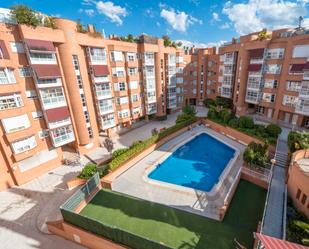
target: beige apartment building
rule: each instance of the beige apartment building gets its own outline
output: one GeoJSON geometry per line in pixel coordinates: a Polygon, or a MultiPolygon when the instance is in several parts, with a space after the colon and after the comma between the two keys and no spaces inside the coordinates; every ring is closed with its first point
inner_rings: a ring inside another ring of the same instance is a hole
{"type": "Polygon", "coordinates": [[[1,127],[0,132],[1,163],[0,168],[0,190],[24,183],[60,165],[63,157],[63,151],[68,147],[83,154],[99,146],[99,133],[111,136],[125,127],[129,127],[141,119],[158,118],[164,119],[166,115],[180,109],[186,103],[196,103],[195,99],[202,100],[206,94],[206,88],[199,88],[197,92],[197,86],[207,81],[203,73],[197,73],[198,69],[203,66],[208,49],[197,51],[187,51],[164,46],[164,40],[143,35],[138,42],[125,42],[113,37],[106,39],[98,34],[90,24],[86,33],[77,32],[76,22],[60,18],[56,20],[57,29],[42,27],[32,27],[0,22],[0,81],[1,85],[0,110],[1,127]],[[190,82],[186,84],[182,75],[188,71],[190,82]]]}

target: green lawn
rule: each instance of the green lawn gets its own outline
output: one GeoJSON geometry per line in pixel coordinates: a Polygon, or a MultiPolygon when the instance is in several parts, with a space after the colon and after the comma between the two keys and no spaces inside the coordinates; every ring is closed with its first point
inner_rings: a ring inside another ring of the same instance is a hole
{"type": "Polygon", "coordinates": [[[241,180],[228,211],[223,222],[220,222],[179,210],[142,200],[126,196],[113,192],[105,190],[101,190],[81,212],[81,214],[100,221],[106,224],[124,229],[134,234],[149,238],[152,240],[162,242],[171,247],[175,248],[190,249],[197,248],[204,249],[213,248],[217,249],[233,248],[235,238],[248,248],[252,248],[253,242],[253,233],[257,229],[258,221],[261,219],[266,195],[266,191],[246,181],[241,180]]]}

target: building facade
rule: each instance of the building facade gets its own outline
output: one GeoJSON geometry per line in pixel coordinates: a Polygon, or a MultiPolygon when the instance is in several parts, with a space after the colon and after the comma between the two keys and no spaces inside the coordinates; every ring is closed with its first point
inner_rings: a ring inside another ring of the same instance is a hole
{"type": "Polygon", "coordinates": [[[220,96],[232,99],[236,114],[241,115],[253,115],[258,118],[288,126],[308,127],[309,123],[308,95],[309,77],[308,79],[309,33],[306,29],[283,29],[270,32],[264,31],[243,36],[219,48],[220,63],[219,68],[219,86],[218,91],[220,96]]]}
{"type": "Polygon", "coordinates": [[[164,46],[164,40],[147,36],[141,36],[138,42],[125,42],[115,38],[105,39],[97,33],[90,24],[86,33],[77,32],[76,22],[60,18],[56,20],[57,29],[42,27],[35,28],[11,23],[0,23],[0,81],[1,85],[0,118],[1,122],[0,137],[1,154],[0,177],[0,190],[24,183],[61,164],[64,149],[69,147],[79,153],[86,153],[100,145],[99,138],[100,132],[110,136],[124,127],[129,127],[140,119],[159,118],[165,119],[166,115],[180,109],[187,103],[195,104],[206,96],[206,88],[197,88],[197,82],[206,82],[203,72],[198,73],[199,67],[203,70],[205,59],[203,55],[208,53],[208,49],[197,51],[188,51],[164,46]],[[186,85],[184,78],[185,72],[190,80],[186,85]]]}

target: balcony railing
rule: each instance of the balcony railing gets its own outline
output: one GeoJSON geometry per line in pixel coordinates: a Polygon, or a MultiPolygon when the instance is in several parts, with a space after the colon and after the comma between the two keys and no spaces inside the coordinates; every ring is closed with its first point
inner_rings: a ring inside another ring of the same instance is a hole
{"type": "Polygon", "coordinates": [[[114,112],[113,105],[105,105],[103,106],[99,106],[99,110],[101,115],[104,114],[105,114],[109,113],[114,112]]]}
{"type": "Polygon", "coordinates": [[[298,103],[296,106],[295,111],[296,113],[305,115],[309,115],[309,101],[308,103],[302,104],[298,103]]]}
{"type": "Polygon", "coordinates": [[[112,94],[111,90],[102,90],[100,91],[96,90],[96,94],[98,99],[101,99],[112,98],[112,94]]]}
{"type": "Polygon", "coordinates": [[[115,125],[115,120],[114,119],[110,120],[103,121],[103,118],[102,120],[102,127],[103,129],[107,129],[115,126],[116,124],[115,125]]]}
{"type": "Polygon", "coordinates": [[[64,132],[59,134],[55,134],[55,131],[51,131],[51,136],[54,146],[57,147],[61,146],[65,144],[67,144],[75,140],[75,139],[74,135],[73,130],[68,131],[66,128],[60,128],[58,129],[63,129],[64,132]]]}

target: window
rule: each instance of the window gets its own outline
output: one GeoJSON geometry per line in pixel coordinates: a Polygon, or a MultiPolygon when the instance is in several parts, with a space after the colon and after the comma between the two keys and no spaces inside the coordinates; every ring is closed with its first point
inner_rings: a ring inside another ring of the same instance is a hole
{"type": "Polygon", "coordinates": [[[55,143],[55,144],[60,143],[67,140],[73,139],[74,137],[72,126],[65,126],[67,127],[62,127],[52,130],[52,136],[55,143]]]}
{"type": "Polygon", "coordinates": [[[131,102],[137,102],[138,100],[138,94],[135,94],[131,95],[131,102]]]}
{"type": "Polygon", "coordinates": [[[136,60],[136,53],[128,52],[127,55],[127,60],[131,62],[136,60]]]}
{"type": "Polygon", "coordinates": [[[92,64],[106,64],[106,50],[103,48],[89,48],[89,51],[92,64]]]}
{"type": "Polygon", "coordinates": [[[5,68],[0,68],[0,84],[9,84],[16,83],[16,81],[13,71],[13,69],[5,68]]]}
{"type": "Polygon", "coordinates": [[[138,87],[138,81],[130,81],[129,84],[129,88],[132,89],[137,89],[138,87]]]}
{"type": "Polygon", "coordinates": [[[128,73],[130,76],[138,74],[137,73],[137,68],[135,67],[132,67],[128,68],[128,73]]]}
{"type": "Polygon", "coordinates": [[[19,68],[19,76],[22,77],[31,77],[31,75],[29,67],[21,67],[23,68],[19,68]]]}
{"type": "Polygon", "coordinates": [[[59,87],[60,88],[52,88],[44,89],[40,90],[41,97],[44,105],[46,106],[53,105],[62,104],[66,104],[65,98],[64,96],[63,89],[59,87]]]}
{"type": "Polygon", "coordinates": [[[275,94],[265,93],[263,95],[263,100],[266,102],[274,103],[275,101],[275,97],[276,95],[275,94]]]}
{"type": "Polygon", "coordinates": [[[61,84],[61,78],[53,78],[51,79],[37,79],[38,84],[61,84]]]}
{"type": "Polygon", "coordinates": [[[277,80],[267,79],[266,79],[264,84],[264,88],[269,88],[273,89],[277,88],[278,84],[278,81],[277,80]]]}
{"type": "Polygon", "coordinates": [[[124,67],[113,67],[112,70],[112,75],[115,77],[124,77],[125,73],[125,71],[124,67]]]}
{"type": "Polygon", "coordinates": [[[46,63],[48,62],[52,62],[52,64],[57,63],[56,61],[56,57],[55,54],[51,53],[31,53],[30,51],[29,56],[30,54],[30,60],[35,63],[42,62],[46,63]]]}
{"type": "Polygon", "coordinates": [[[105,126],[114,125],[114,114],[110,114],[102,116],[102,125],[105,126]]]}
{"type": "Polygon", "coordinates": [[[126,110],[119,111],[118,113],[118,117],[121,118],[125,118],[129,117],[129,110],[126,109],[126,110]]]}
{"type": "Polygon", "coordinates": [[[111,87],[109,83],[106,83],[102,84],[95,84],[95,90],[96,94],[98,97],[103,96],[110,95],[111,93],[111,87]]]}
{"type": "Polygon", "coordinates": [[[104,100],[99,100],[98,105],[99,103],[99,107],[100,113],[111,112],[113,112],[113,103],[112,99],[102,99],[104,100]]]}
{"type": "Polygon", "coordinates": [[[0,110],[12,109],[17,108],[23,106],[23,102],[20,94],[14,94],[12,95],[0,96],[0,110]]]}
{"type": "Polygon", "coordinates": [[[301,190],[299,189],[297,190],[296,199],[300,200],[299,199],[301,194],[301,190]]]}
{"type": "Polygon", "coordinates": [[[23,114],[23,115],[6,118],[1,120],[6,133],[10,133],[18,131],[29,128],[30,126],[30,122],[28,117],[27,114],[23,114]]]}
{"type": "Polygon", "coordinates": [[[123,61],[123,55],[121,51],[111,51],[111,61],[115,61],[113,62],[119,61],[123,61]]]}
{"type": "Polygon", "coordinates": [[[116,91],[125,91],[126,89],[126,83],[124,82],[119,82],[114,84],[115,90],[116,91]]]}
{"type": "Polygon", "coordinates": [[[42,111],[34,111],[36,112],[32,112],[32,118],[35,120],[43,118],[43,114],[42,111]]]}
{"type": "Polygon", "coordinates": [[[26,93],[26,97],[32,99],[37,98],[37,94],[35,90],[26,90],[25,95],[26,93]]]}
{"type": "Polygon", "coordinates": [[[302,204],[304,205],[306,203],[307,199],[307,195],[305,194],[303,194],[301,201],[302,204]]]}
{"type": "Polygon", "coordinates": [[[118,97],[117,99],[117,103],[118,105],[127,104],[128,102],[128,97],[118,97]]]}
{"type": "Polygon", "coordinates": [[[49,136],[49,134],[47,130],[42,130],[38,132],[38,135],[40,139],[42,139],[49,136]]]}
{"type": "Polygon", "coordinates": [[[265,71],[266,73],[273,74],[280,74],[281,70],[281,65],[279,64],[268,64],[267,66],[266,64],[265,71]]]}
{"type": "Polygon", "coordinates": [[[298,45],[296,46],[295,46],[293,50],[293,54],[292,57],[295,58],[304,58],[309,57],[309,45],[298,45]]]}
{"type": "Polygon", "coordinates": [[[16,141],[11,143],[12,148],[14,153],[17,154],[21,153],[25,151],[27,151],[37,146],[36,140],[34,135],[29,137],[25,138],[21,140],[16,141]]]}
{"type": "Polygon", "coordinates": [[[284,95],[283,100],[283,105],[293,107],[295,107],[296,104],[298,99],[297,97],[288,95],[284,95]]]}
{"type": "Polygon", "coordinates": [[[284,56],[284,48],[277,48],[273,49],[268,49],[266,53],[266,58],[269,59],[282,59],[284,56]]]}
{"type": "Polygon", "coordinates": [[[24,53],[24,47],[22,43],[20,42],[10,42],[11,49],[13,53],[24,53]]]}
{"type": "Polygon", "coordinates": [[[301,81],[287,81],[286,84],[286,90],[290,91],[294,91],[299,92],[301,88],[301,81]]]}
{"type": "Polygon", "coordinates": [[[140,107],[135,107],[137,108],[133,108],[132,111],[133,115],[139,115],[140,113],[140,107]]]}

